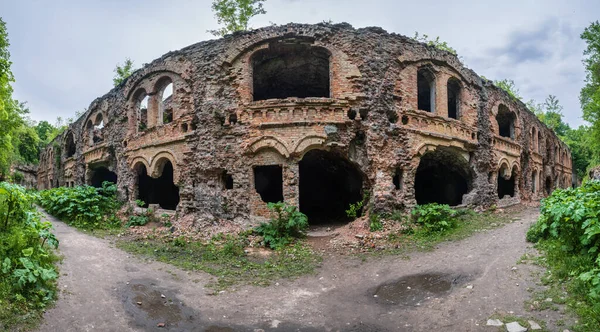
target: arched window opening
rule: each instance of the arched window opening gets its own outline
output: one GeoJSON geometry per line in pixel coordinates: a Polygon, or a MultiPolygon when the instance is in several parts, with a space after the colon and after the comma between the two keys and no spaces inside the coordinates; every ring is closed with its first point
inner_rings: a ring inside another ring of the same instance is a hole
{"type": "Polygon", "coordinates": [[[402,190],[403,184],[403,170],[397,167],[393,176],[392,181],[396,190],[402,190]]]}
{"type": "Polygon", "coordinates": [[[531,183],[531,187],[532,193],[536,193],[537,191],[537,172],[535,169],[532,173],[531,183]]]}
{"type": "Polygon", "coordinates": [[[499,136],[515,139],[515,129],[514,125],[515,121],[515,114],[509,110],[506,106],[501,104],[498,108],[498,112],[496,116],[496,120],[498,125],[499,131],[499,136]]]}
{"type": "Polygon", "coordinates": [[[320,150],[311,150],[305,154],[299,164],[299,197],[300,211],[307,215],[310,224],[318,224],[336,222],[345,222],[350,221],[345,211],[349,208],[350,204],[355,204],[363,199],[362,195],[363,177],[359,168],[344,157],[332,152],[320,150]]]}
{"type": "Polygon", "coordinates": [[[453,206],[462,204],[463,197],[469,190],[472,179],[472,175],[468,163],[460,154],[455,151],[439,147],[434,151],[428,152],[421,157],[415,178],[415,194],[416,200],[419,205],[431,203],[447,204],[453,206]]]}
{"type": "Polygon", "coordinates": [[[418,109],[429,112],[435,112],[435,77],[431,70],[427,68],[420,68],[417,73],[418,100],[418,109]]]}
{"type": "Polygon", "coordinates": [[[142,93],[139,105],[138,116],[138,130],[140,131],[144,131],[149,128],[148,127],[148,112],[149,96],[142,93]]]}
{"type": "Polygon", "coordinates": [[[92,171],[92,175],[90,179],[90,185],[96,188],[101,188],[105,181],[116,184],[118,179],[117,175],[104,166],[100,166],[91,170],[92,171]]]}
{"type": "Polygon", "coordinates": [[[326,49],[305,44],[282,41],[270,43],[269,48],[257,51],[252,57],[253,79],[253,95],[255,101],[271,99],[281,99],[291,97],[303,98],[310,97],[330,97],[330,54],[326,49]]]}
{"type": "Polygon", "coordinates": [[[162,165],[162,172],[160,176],[155,179],[147,175],[146,167],[142,164],[138,164],[136,171],[138,175],[138,182],[137,199],[141,200],[145,203],[145,207],[147,207],[151,204],[158,204],[160,208],[168,210],[175,210],[180,200],[179,195],[179,188],[173,183],[173,166],[171,162],[167,160],[159,160],[158,163],[162,165]]]}
{"type": "Polygon", "coordinates": [[[536,144],[538,153],[542,154],[542,149],[541,145],[542,141],[541,131],[538,131],[537,134],[537,140],[536,144]]]}
{"type": "Polygon", "coordinates": [[[448,113],[448,118],[458,119],[460,115],[460,94],[461,90],[460,83],[456,78],[450,78],[447,83],[447,91],[448,113]]]}
{"type": "Polygon", "coordinates": [[[531,151],[536,151],[537,147],[536,146],[536,142],[537,136],[535,127],[533,127],[531,133],[531,151]]]}
{"type": "Polygon", "coordinates": [[[509,170],[506,164],[503,164],[498,173],[497,186],[498,198],[502,199],[506,197],[515,197],[515,172],[509,173],[509,170]]]}
{"type": "Polygon", "coordinates": [[[173,83],[170,78],[166,77],[157,82],[158,89],[160,97],[159,110],[159,117],[164,125],[173,122],[173,91],[174,87],[173,83]]]}
{"type": "Polygon", "coordinates": [[[264,166],[254,166],[254,182],[256,191],[260,195],[263,202],[269,203],[284,202],[283,193],[283,184],[282,167],[279,165],[268,165],[264,166]]]}
{"type": "Polygon", "coordinates": [[[76,145],[74,139],[73,133],[71,132],[69,132],[66,137],[65,148],[66,153],[66,157],[69,158],[75,155],[76,151],[76,145]]]}

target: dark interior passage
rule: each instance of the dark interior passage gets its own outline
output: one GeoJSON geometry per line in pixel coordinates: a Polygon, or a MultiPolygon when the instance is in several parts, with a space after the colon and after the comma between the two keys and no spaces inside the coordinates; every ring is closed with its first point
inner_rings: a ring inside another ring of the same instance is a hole
{"type": "Polygon", "coordinates": [[[552,191],[552,185],[551,178],[549,177],[547,177],[545,183],[545,190],[547,195],[550,195],[552,191]]]}
{"type": "Polygon", "coordinates": [[[463,195],[468,192],[471,178],[468,163],[459,154],[439,148],[435,151],[426,153],[421,159],[417,171],[415,178],[415,194],[418,205],[432,203],[447,204],[451,206],[461,205],[463,195]]]}
{"type": "Polygon", "coordinates": [[[514,139],[514,130],[515,114],[509,110],[505,105],[499,105],[496,120],[498,124],[499,130],[499,134],[500,136],[514,139]]]}
{"type": "Polygon", "coordinates": [[[498,197],[501,199],[505,197],[506,196],[514,197],[515,193],[515,178],[514,173],[509,179],[505,179],[502,175],[498,174],[498,180],[497,187],[498,197]]]}
{"type": "Polygon", "coordinates": [[[423,68],[418,70],[417,78],[418,96],[418,109],[423,111],[434,112],[435,110],[435,78],[433,74],[427,68],[423,68]]]}
{"type": "Polygon", "coordinates": [[[254,167],[254,175],[255,189],[260,194],[262,201],[269,203],[284,202],[283,193],[283,184],[282,167],[279,165],[268,165],[266,166],[258,166],[254,167]]]}
{"type": "Polygon", "coordinates": [[[253,86],[254,100],[263,100],[275,98],[281,98],[296,97],[300,98],[313,97],[330,97],[329,52],[325,49],[304,44],[294,43],[287,43],[283,41],[271,43],[270,47],[256,52],[252,57],[253,71],[253,86]]]}
{"type": "Polygon", "coordinates": [[[305,154],[299,165],[299,197],[300,211],[307,215],[311,224],[327,223],[339,221],[348,221],[345,211],[353,204],[362,200],[362,174],[356,166],[346,159],[336,154],[320,150],[313,150],[305,154]]]}
{"type": "Polygon", "coordinates": [[[90,181],[90,185],[97,188],[101,188],[104,181],[107,181],[116,184],[117,182],[117,175],[113,172],[109,170],[105,167],[99,167],[92,170],[92,176],[90,181]]]}
{"type": "Polygon", "coordinates": [[[137,199],[144,201],[144,207],[148,207],[151,204],[159,204],[160,208],[168,210],[175,210],[179,202],[179,188],[173,183],[173,167],[170,161],[166,161],[160,178],[154,179],[148,175],[145,166],[141,165],[137,168],[138,174],[138,195],[137,199]]]}
{"type": "Polygon", "coordinates": [[[459,113],[459,106],[460,86],[458,80],[453,78],[450,78],[447,83],[447,90],[448,116],[449,118],[458,119],[459,113]]]}

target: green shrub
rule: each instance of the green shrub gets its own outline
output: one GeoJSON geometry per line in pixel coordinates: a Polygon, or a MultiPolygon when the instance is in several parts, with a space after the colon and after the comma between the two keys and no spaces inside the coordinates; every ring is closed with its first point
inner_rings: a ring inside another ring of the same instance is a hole
{"type": "Polygon", "coordinates": [[[42,191],[40,194],[39,202],[47,212],[59,218],[72,226],[83,229],[107,229],[121,226],[120,223],[115,223],[115,214],[120,205],[116,198],[116,185],[109,182],[104,182],[101,188],[96,188],[89,186],[81,186],[69,188],[65,187],[61,187],[42,191]]]}
{"type": "Polygon", "coordinates": [[[130,216],[130,217],[128,221],[125,226],[127,227],[138,226],[143,226],[147,224],[149,220],[147,216],[143,215],[139,216],[134,216],[130,216]]]}
{"type": "Polygon", "coordinates": [[[581,264],[578,268],[571,270],[571,275],[575,275],[581,280],[587,283],[589,296],[600,308],[600,181],[588,181],[578,188],[559,189],[554,191],[552,195],[543,200],[541,206],[541,215],[537,222],[527,231],[527,240],[533,242],[544,241],[551,241],[557,245],[545,246],[548,251],[581,258],[591,264],[581,264]]]}
{"type": "Polygon", "coordinates": [[[379,215],[377,214],[371,214],[369,217],[370,224],[369,222],[370,230],[372,232],[379,231],[383,229],[383,224],[379,215]]]}
{"type": "Polygon", "coordinates": [[[458,213],[447,205],[434,203],[429,203],[431,204],[419,205],[412,210],[411,214],[413,222],[421,226],[421,231],[426,234],[443,233],[457,227],[456,215],[458,213]]]}
{"type": "Polygon", "coordinates": [[[363,211],[363,208],[366,203],[368,203],[369,198],[369,194],[370,193],[366,192],[363,194],[363,198],[362,200],[355,203],[349,205],[349,209],[345,211],[347,216],[350,218],[355,219],[361,216],[363,211]]]}
{"type": "Polygon", "coordinates": [[[278,249],[292,242],[294,238],[300,237],[305,235],[305,231],[308,227],[308,220],[305,214],[299,212],[295,206],[291,206],[279,201],[278,203],[269,203],[268,207],[272,215],[270,222],[260,224],[255,230],[259,235],[263,236],[265,244],[273,249],[278,249]]]}
{"type": "Polygon", "coordinates": [[[34,203],[37,198],[35,193],[27,193],[22,186],[0,182],[0,330],[10,330],[10,326],[16,324],[20,317],[39,317],[42,311],[55,297],[57,273],[54,264],[56,257],[50,249],[58,247],[58,241],[51,231],[52,225],[48,222],[42,222],[35,208],[34,203]]]}

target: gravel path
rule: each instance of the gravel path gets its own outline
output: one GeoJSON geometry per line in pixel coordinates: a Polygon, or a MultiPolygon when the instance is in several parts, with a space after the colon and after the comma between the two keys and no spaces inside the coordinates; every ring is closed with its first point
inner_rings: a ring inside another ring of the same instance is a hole
{"type": "Polygon", "coordinates": [[[525,232],[538,216],[537,209],[528,208],[521,213],[518,220],[497,229],[480,233],[465,240],[441,244],[434,251],[412,253],[409,259],[396,256],[373,257],[364,262],[357,258],[337,255],[327,256],[316,276],[306,276],[293,281],[283,280],[269,287],[244,287],[234,292],[226,292],[215,296],[204,286],[212,277],[202,272],[186,272],[166,264],[141,260],[118,249],[108,241],[83,234],[50,216],[45,217],[54,224],[64,260],[61,266],[59,284],[61,295],[55,307],[47,311],[40,331],[261,331],[475,331],[497,331],[484,325],[493,313],[532,316],[539,322],[548,320],[550,329],[554,330],[553,322],[561,318],[558,312],[528,312],[524,310],[524,301],[530,297],[527,287],[534,287],[539,277],[531,276],[539,267],[515,264],[524,253],[533,251],[525,240],[525,232]]]}

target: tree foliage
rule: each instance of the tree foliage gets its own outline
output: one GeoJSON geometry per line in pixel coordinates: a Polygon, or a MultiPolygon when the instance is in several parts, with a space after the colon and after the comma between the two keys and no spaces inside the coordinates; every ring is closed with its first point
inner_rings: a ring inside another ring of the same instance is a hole
{"type": "Polygon", "coordinates": [[[214,0],[212,4],[212,9],[218,22],[222,27],[217,30],[210,30],[209,32],[216,36],[223,36],[238,31],[245,31],[249,29],[249,20],[253,17],[257,15],[266,13],[263,4],[266,0],[214,0]]]}
{"type": "Polygon", "coordinates": [[[115,87],[119,85],[123,82],[130,76],[132,75],[135,70],[133,61],[129,58],[126,58],[123,64],[122,65],[118,63],[115,68],[114,71],[115,74],[113,78],[113,83],[115,87]]]}
{"type": "Polygon", "coordinates": [[[494,83],[495,85],[505,91],[513,98],[518,100],[522,100],[519,89],[516,86],[514,80],[504,79],[502,80],[495,80],[494,83]]]}
{"type": "Polygon", "coordinates": [[[586,73],[585,85],[580,92],[580,100],[583,113],[583,118],[591,124],[589,131],[591,137],[590,141],[592,153],[592,164],[596,164],[600,163],[600,24],[597,20],[584,30],[581,37],[587,44],[584,54],[585,58],[583,61],[585,67],[586,73]]]}
{"type": "Polygon", "coordinates": [[[412,38],[413,39],[420,42],[427,44],[428,46],[432,46],[438,49],[446,51],[456,56],[457,55],[457,51],[453,48],[449,46],[447,42],[443,41],[441,41],[439,36],[438,36],[434,39],[430,39],[428,35],[424,34],[420,35],[417,31],[415,34],[412,38]]]}

